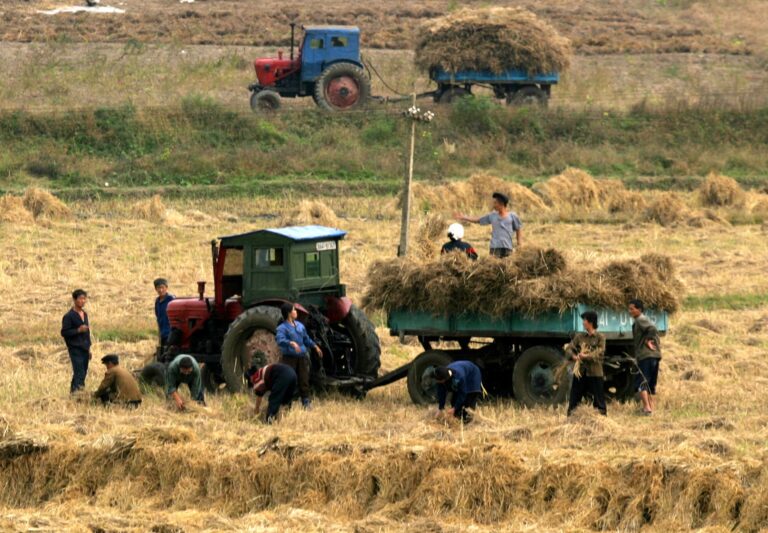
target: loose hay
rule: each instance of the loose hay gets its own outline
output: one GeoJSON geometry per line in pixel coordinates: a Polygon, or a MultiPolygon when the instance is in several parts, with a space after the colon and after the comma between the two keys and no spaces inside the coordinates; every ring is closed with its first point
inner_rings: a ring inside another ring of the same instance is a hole
{"type": "Polygon", "coordinates": [[[423,259],[431,259],[439,255],[441,238],[445,239],[447,235],[447,229],[449,224],[443,216],[439,214],[430,213],[422,219],[415,237],[417,243],[415,243],[419,253],[419,257],[423,259]]]}
{"type": "Polygon", "coordinates": [[[737,207],[744,205],[746,198],[746,193],[734,179],[711,172],[699,188],[699,194],[702,202],[705,206],[718,207],[724,206],[737,207]]]}
{"type": "Polygon", "coordinates": [[[439,314],[469,312],[498,317],[514,313],[522,313],[529,316],[550,311],[563,312],[579,303],[622,310],[629,299],[640,298],[651,308],[673,312],[677,311],[682,288],[669,258],[655,254],[644,255],[639,261],[612,261],[602,266],[586,267],[569,267],[563,255],[554,249],[544,250],[533,247],[526,247],[516,252],[509,261],[488,257],[474,263],[461,254],[455,254],[419,265],[403,258],[373,263],[368,274],[368,286],[363,299],[365,308],[386,310],[409,309],[439,314]]]}
{"type": "Polygon", "coordinates": [[[551,26],[527,10],[516,8],[491,7],[487,8],[465,8],[431,20],[421,25],[415,49],[415,64],[425,71],[438,67],[452,73],[463,69],[488,70],[498,73],[509,69],[518,68],[533,73],[563,71],[569,66],[571,49],[569,41],[563,37],[551,26]]]}
{"type": "Polygon", "coordinates": [[[320,225],[334,227],[339,226],[339,220],[335,212],[326,204],[319,200],[302,200],[297,207],[284,215],[280,220],[280,226],[307,225],[320,225]]]}
{"type": "Polygon", "coordinates": [[[47,191],[34,187],[26,188],[23,198],[23,206],[33,215],[35,219],[41,218],[56,219],[68,218],[71,214],[70,209],[60,200],[47,191]]]}
{"type": "Polygon", "coordinates": [[[565,206],[573,206],[590,208],[600,205],[601,190],[596,180],[589,174],[579,169],[573,168],[567,168],[564,172],[545,181],[534,185],[533,190],[542,197],[548,206],[558,208],[565,206]]]}
{"type": "Polygon", "coordinates": [[[141,201],[134,204],[131,210],[133,216],[139,219],[145,220],[156,223],[162,223],[166,221],[167,215],[167,210],[160,196],[161,195],[155,195],[150,199],[141,201]]]}
{"type": "Polygon", "coordinates": [[[0,221],[9,223],[24,224],[30,224],[34,222],[34,217],[31,212],[25,208],[23,198],[7,194],[0,198],[0,221]]]}
{"type": "Polygon", "coordinates": [[[664,226],[670,226],[687,218],[688,214],[688,209],[684,202],[674,193],[664,192],[658,195],[650,202],[643,215],[643,220],[649,222],[654,222],[664,226]]]}

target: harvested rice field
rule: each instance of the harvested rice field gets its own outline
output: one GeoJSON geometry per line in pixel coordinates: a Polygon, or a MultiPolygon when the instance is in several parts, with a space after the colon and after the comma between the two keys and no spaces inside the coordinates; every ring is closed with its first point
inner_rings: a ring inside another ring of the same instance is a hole
{"type": "MultiPolygon", "coordinates": [[[[137,201],[67,202],[68,212],[36,191],[36,215],[1,223],[0,287],[6,296],[0,307],[0,487],[0,529],[11,531],[446,531],[642,531],[690,529],[760,531],[768,519],[768,418],[763,407],[768,400],[768,298],[766,228],[762,223],[665,226],[642,219],[606,225],[604,207],[593,205],[596,220],[577,223],[546,213],[524,214],[526,246],[558,249],[571,264],[585,266],[610,260],[629,260],[650,252],[670,255],[685,289],[664,346],[657,414],[642,418],[637,403],[609,404],[607,418],[597,417],[585,406],[567,421],[564,408],[527,410],[508,398],[481,403],[476,421],[463,428],[436,422],[427,409],[411,404],[403,381],[371,392],[362,402],[339,396],[317,398],[313,411],[291,410],[278,425],[266,426],[248,417],[246,396],[224,394],[209,398],[208,406],[180,414],[170,411],[160,393],[149,393],[139,411],[110,410],[68,398],[69,362],[57,332],[72,288],[83,285],[92,295],[89,307],[96,344],[86,387],[93,391],[102,374],[97,361],[105,353],[119,353],[126,368],[138,369],[153,352],[152,278],[167,275],[175,295],[194,295],[198,279],[211,279],[208,240],[215,236],[274,225],[281,220],[324,222],[329,216],[350,233],[341,246],[342,276],[354,300],[361,300],[371,263],[394,256],[399,225],[395,198],[322,198],[314,206],[287,199],[172,200],[159,197],[137,201]]],[[[389,337],[380,312],[372,315],[383,343],[382,371],[394,369],[421,352],[417,342],[389,337]]],[[[415,221],[414,250],[434,217],[450,218],[452,209],[433,208],[429,217],[420,214],[415,221]]],[[[712,184],[679,199],[693,211],[711,200],[712,184]]],[[[465,236],[486,257],[488,232],[472,225],[465,236]]],[[[731,207],[713,207],[725,221],[731,207]]],[[[468,211],[482,213],[480,201],[468,211]]],[[[25,204],[4,200],[21,211],[25,204]]]]}

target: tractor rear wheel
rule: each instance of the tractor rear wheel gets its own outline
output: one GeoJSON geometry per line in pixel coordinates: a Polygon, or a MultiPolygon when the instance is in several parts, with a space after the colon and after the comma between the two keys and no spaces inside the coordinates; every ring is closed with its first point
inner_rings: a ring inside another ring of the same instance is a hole
{"type": "Polygon", "coordinates": [[[370,97],[371,91],[370,80],[363,69],[351,63],[342,62],[334,64],[325,69],[318,78],[315,84],[314,97],[319,107],[328,111],[347,111],[357,109],[365,105],[370,97]]]}
{"type": "Polygon", "coordinates": [[[546,108],[548,101],[548,97],[546,92],[535,86],[525,86],[514,92],[507,93],[506,101],[508,105],[519,106],[534,106],[539,105],[546,108]]]}
{"type": "Polygon", "coordinates": [[[281,106],[281,97],[277,92],[269,90],[262,90],[253,92],[250,99],[250,104],[252,111],[259,112],[270,112],[277,111],[281,106]]]}
{"type": "Polygon", "coordinates": [[[238,392],[242,390],[245,384],[244,373],[254,361],[261,366],[269,363],[267,350],[252,349],[249,341],[255,336],[261,335],[265,338],[271,338],[273,343],[276,329],[282,317],[279,309],[269,306],[258,306],[247,310],[237,317],[230,325],[223,341],[221,358],[222,372],[227,385],[227,389],[231,392],[238,392]]]}
{"type": "Polygon", "coordinates": [[[563,356],[555,347],[538,345],[525,350],[515,363],[513,374],[513,391],[517,400],[528,408],[540,405],[555,405],[565,401],[568,389],[567,382],[568,376],[565,372],[558,383],[556,376],[556,370],[565,361],[563,356]]]}
{"type": "Polygon", "coordinates": [[[437,385],[435,381],[424,374],[433,367],[445,366],[451,363],[453,359],[446,351],[431,350],[422,353],[414,359],[408,371],[407,380],[407,386],[408,392],[413,402],[418,405],[425,405],[437,402],[437,385]]]}
{"type": "Polygon", "coordinates": [[[381,351],[380,342],[374,326],[365,314],[361,309],[353,305],[343,323],[352,339],[355,347],[355,357],[354,372],[374,379],[378,377],[378,371],[380,367],[380,361],[381,351]]]}

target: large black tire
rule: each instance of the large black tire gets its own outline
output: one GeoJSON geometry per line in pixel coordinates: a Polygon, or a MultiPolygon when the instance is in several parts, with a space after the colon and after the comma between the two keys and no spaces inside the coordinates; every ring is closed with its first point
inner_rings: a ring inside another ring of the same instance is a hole
{"type": "MultiPolygon", "coordinates": [[[[262,329],[275,333],[278,324],[282,317],[279,309],[269,306],[258,306],[247,310],[237,317],[230,325],[223,342],[221,359],[222,371],[229,392],[240,392],[244,386],[244,372],[252,363],[251,354],[246,354],[246,345],[256,330],[262,329]]],[[[266,360],[257,362],[261,365],[267,364],[266,360]]]]}
{"type": "Polygon", "coordinates": [[[555,405],[565,401],[568,389],[566,372],[559,384],[555,379],[555,370],[565,361],[562,353],[552,346],[534,346],[524,351],[515,364],[513,372],[513,391],[517,400],[527,407],[532,407],[542,405],[555,405]]]}
{"type": "Polygon", "coordinates": [[[314,97],[318,106],[327,111],[348,111],[361,108],[368,102],[371,92],[370,80],[363,69],[351,63],[344,62],[331,65],[324,70],[318,78],[315,84],[314,97]]]}
{"type": "Polygon", "coordinates": [[[260,90],[262,91],[253,92],[250,99],[250,105],[253,112],[273,112],[279,110],[282,104],[280,95],[277,92],[269,90],[260,90]]]}
{"type": "Polygon", "coordinates": [[[446,90],[442,92],[438,100],[438,103],[443,104],[450,104],[461,98],[465,97],[471,94],[466,89],[459,87],[455,87],[446,90]]]}
{"type": "Polygon", "coordinates": [[[166,367],[163,363],[157,362],[152,362],[140,370],[139,378],[141,383],[148,386],[155,386],[164,388],[166,384],[165,380],[166,374],[166,367]]]}
{"type": "Polygon", "coordinates": [[[627,402],[633,400],[637,392],[635,386],[635,377],[628,368],[622,370],[614,373],[604,382],[605,393],[606,399],[621,402],[627,402]]]}
{"type": "Polygon", "coordinates": [[[362,310],[353,305],[343,323],[352,338],[355,348],[355,366],[354,370],[355,374],[363,375],[374,379],[378,377],[381,353],[380,341],[374,326],[362,310]]]}
{"type": "Polygon", "coordinates": [[[431,367],[445,366],[454,360],[447,352],[436,350],[431,350],[422,353],[414,359],[409,369],[407,377],[407,384],[408,392],[413,402],[418,405],[432,404],[437,402],[437,390],[436,383],[432,382],[426,382],[424,379],[424,373],[431,367]]]}
{"type": "Polygon", "coordinates": [[[203,385],[207,392],[215,394],[216,393],[221,392],[222,388],[221,383],[222,374],[220,365],[216,363],[207,363],[201,367],[201,377],[203,385]]]}
{"type": "Polygon", "coordinates": [[[548,98],[547,93],[538,87],[534,86],[525,86],[514,92],[508,93],[506,99],[508,105],[519,106],[538,106],[546,107],[548,103],[548,98]]]}

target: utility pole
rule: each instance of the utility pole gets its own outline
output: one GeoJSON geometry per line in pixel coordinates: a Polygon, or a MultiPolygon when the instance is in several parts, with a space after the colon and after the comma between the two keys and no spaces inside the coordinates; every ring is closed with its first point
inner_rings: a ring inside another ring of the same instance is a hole
{"type": "Polygon", "coordinates": [[[416,127],[416,123],[420,121],[425,122],[430,122],[434,117],[434,113],[430,111],[423,112],[416,105],[416,93],[412,93],[412,105],[408,110],[404,112],[405,117],[411,119],[410,147],[409,154],[408,165],[404,181],[404,187],[402,193],[402,207],[401,222],[400,243],[398,247],[398,257],[403,257],[407,255],[408,242],[409,238],[410,208],[412,194],[411,190],[412,186],[415,149],[416,127]]]}

